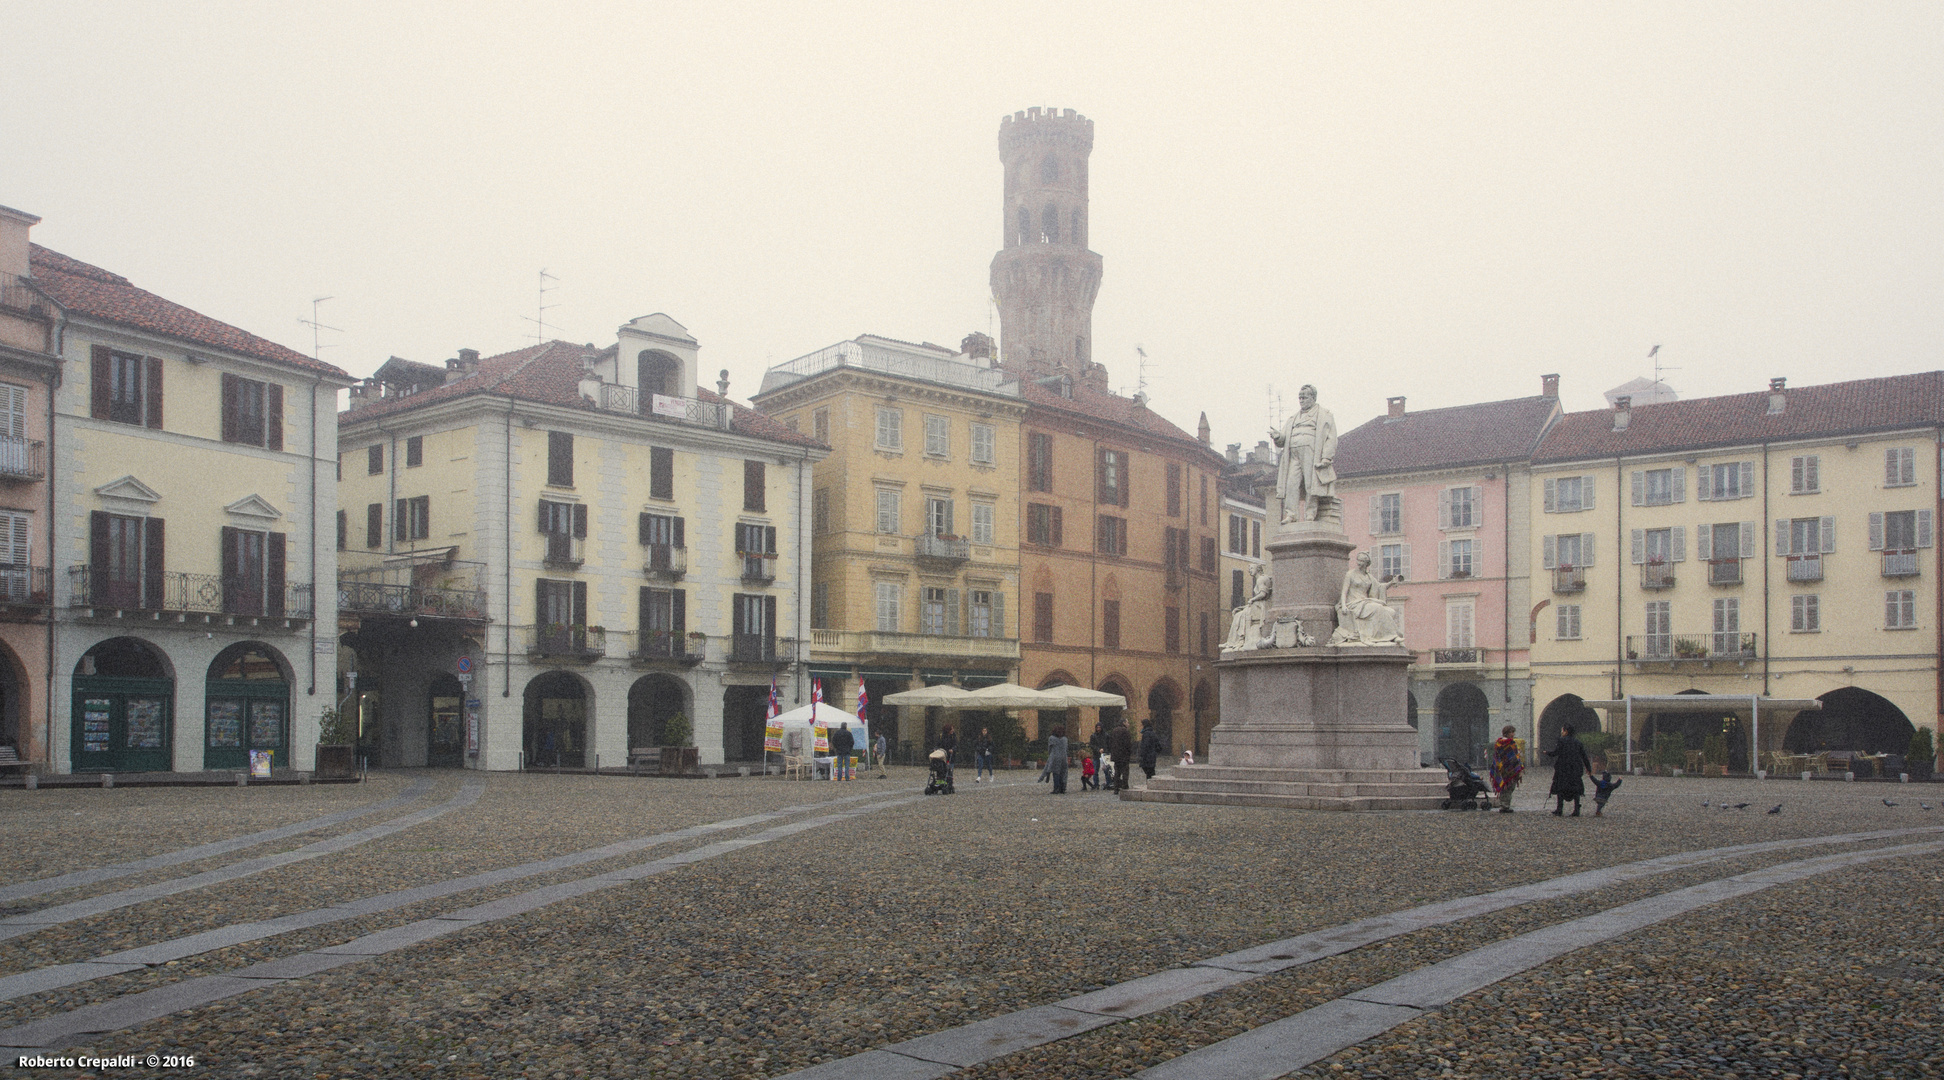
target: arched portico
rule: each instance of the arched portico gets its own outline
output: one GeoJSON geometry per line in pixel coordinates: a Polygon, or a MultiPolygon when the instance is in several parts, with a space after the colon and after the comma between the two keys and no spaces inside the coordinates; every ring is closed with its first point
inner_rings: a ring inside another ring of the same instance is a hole
{"type": "Polygon", "coordinates": [[[590,764],[588,723],[593,713],[592,693],[586,682],[574,672],[550,671],[530,679],[523,693],[523,746],[526,767],[558,767],[579,768],[590,764]]]}
{"type": "Polygon", "coordinates": [[[172,767],[175,674],[165,652],[151,643],[133,636],[107,639],[90,648],[77,662],[73,675],[70,763],[74,772],[167,771],[172,767]]]}

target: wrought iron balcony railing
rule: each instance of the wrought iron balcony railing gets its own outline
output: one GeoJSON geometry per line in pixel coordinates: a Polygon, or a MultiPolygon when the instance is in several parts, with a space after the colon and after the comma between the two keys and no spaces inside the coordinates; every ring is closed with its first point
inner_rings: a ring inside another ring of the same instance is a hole
{"type": "Polygon", "coordinates": [[[638,647],[631,654],[631,659],[638,661],[668,661],[685,665],[695,665],[705,658],[706,638],[703,634],[688,634],[676,631],[662,630],[643,631],[638,647]]]}
{"type": "Polygon", "coordinates": [[[1823,580],[1824,576],[1823,560],[1820,554],[1788,556],[1786,579],[1791,582],[1814,582],[1823,580]]]}
{"type": "Polygon", "coordinates": [[[480,621],[488,619],[488,593],[481,585],[483,564],[456,560],[430,560],[413,563],[401,561],[378,567],[340,569],[338,577],[338,604],[341,614],[389,614],[404,617],[434,617],[480,621]]]}
{"type": "Polygon", "coordinates": [[[36,315],[52,315],[53,305],[23,278],[13,275],[0,275],[0,308],[36,315]]]}
{"type": "Polygon", "coordinates": [[[1710,631],[1689,635],[1663,634],[1629,635],[1626,639],[1626,657],[1632,661],[1684,661],[1741,661],[1755,659],[1758,655],[1758,635],[1752,632],[1728,631],[1710,631]]]}
{"type": "Polygon", "coordinates": [[[968,539],[937,535],[926,531],[916,537],[915,555],[920,558],[961,562],[968,560],[970,553],[970,544],[968,539]]]}
{"type": "Polygon", "coordinates": [[[0,604],[17,607],[23,606],[46,607],[52,604],[52,578],[51,567],[0,563],[0,604]]]}
{"type": "Polygon", "coordinates": [[[1884,551],[1882,559],[1882,577],[1904,577],[1919,575],[1918,551],[1914,550],[1884,551]]]}
{"type": "Polygon", "coordinates": [[[1480,662],[1481,651],[1474,647],[1434,649],[1433,664],[1444,665],[1448,664],[1461,665],[1476,664],[1480,662]]]}
{"type": "Polygon", "coordinates": [[[776,576],[775,564],[778,557],[772,553],[738,552],[742,562],[742,581],[754,584],[767,584],[773,582],[776,576]]]}
{"type": "Polygon", "coordinates": [[[70,567],[71,607],[116,610],[188,612],[280,618],[311,618],[315,611],[309,584],[287,584],[281,589],[267,589],[261,584],[219,575],[172,572],[121,579],[90,566],[70,567]]]}
{"type": "Polygon", "coordinates": [[[687,571],[687,548],[666,544],[650,544],[647,549],[643,570],[644,576],[671,580],[681,578],[687,571]]]}
{"type": "Polygon", "coordinates": [[[606,653],[604,627],[575,624],[541,624],[530,628],[527,651],[530,656],[584,662],[602,658],[606,653]]]}
{"type": "Polygon", "coordinates": [[[1645,589],[1666,589],[1673,588],[1676,582],[1673,564],[1664,562],[1648,562],[1642,564],[1641,586],[1645,589]]]}
{"type": "Polygon", "coordinates": [[[1743,583],[1743,560],[1737,556],[1732,558],[1716,558],[1708,560],[1708,582],[1714,585],[1728,585],[1743,583]]]}
{"type": "Polygon", "coordinates": [[[1560,565],[1553,572],[1553,591],[1557,593],[1583,592],[1586,587],[1586,572],[1584,567],[1560,565]]]}
{"type": "Polygon", "coordinates": [[[0,481],[40,481],[46,476],[43,457],[44,443],[39,440],[28,440],[23,437],[0,435],[0,481]]]}
{"type": "Polygon", "coordinates": [[[598,403],[601,410],[634,414],[653,419],[687,423],[719,430],[730,430],[734,410],[727,404],[691,398],[641,393],[637,387],[616,384],[602,383],[598,403]]]}

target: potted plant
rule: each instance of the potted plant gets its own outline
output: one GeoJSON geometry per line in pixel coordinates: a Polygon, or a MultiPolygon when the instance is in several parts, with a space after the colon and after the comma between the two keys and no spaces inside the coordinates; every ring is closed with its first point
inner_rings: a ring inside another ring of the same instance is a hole
{"type": "Polygon", "coordinates": [[[316,747],[313,777],[320,779],[349,779],[355,775],[355,733],[352,729],[352,718],[344,715],[336,707],[328,707],[319,714],[319,742],[316,747]]]}
{"type": "Polygon", "coordinates": [[[685,712],[678,712],[664,723],[662,745],[660,753],[660,774],[667,776],[686,775],[698,766],[698,749],[692,745],[693,739],[692,722],[685,712]]]}
{"type": "Polygon", "coordinates": [[[1670,775],[1685,763],[1685,745],[1683,737],[1677,733],[1662,732],[1655,735],[1650,753],[1650,761],[1665,774],[1670,775]]]}
{"type": "Polygon", "coordinates": [[[1936,752],[1933,735],[1930,729],[1919,727],[1911,739],[1906,758],[1906,770],[1914,781],[1924,782],[1931,779],[1934,772],[1936,752]]]}
{"type": "Polygon", "coordinates": [[[1702,754],[1706,776],[1725,776],[1727,771],[1728,749],[1725,734],[1708,735],[1703,739],[1702,754]]]}
{"type": "Polygon", "coordinates": [[[1708,654],[1708,648],[1705,643],[1693,638],[1678,638],[1674,643],[1674,647],[1677,657],[1684,659],[1698,659],[1705,658],[1708,654]]]}

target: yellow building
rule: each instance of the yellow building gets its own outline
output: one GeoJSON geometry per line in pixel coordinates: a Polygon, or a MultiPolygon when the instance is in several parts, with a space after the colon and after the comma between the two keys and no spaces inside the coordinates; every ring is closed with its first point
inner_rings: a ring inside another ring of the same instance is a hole
{"type": "Polygon", "coordinates": [[[52,443],[56,485],[50,527],[58,609],[50,668],[53,686],[52,765],[58,771],[229,770],[247,768],[254,752],[268,753],[275,768],[311,769],[320,715],[333,701],[336,560],[329,531],[336,503],[331,473],[337,391],[353,381],[343,371],[145,292],[121,276],[36,246],[32,251],[33,287],[54,302],[65,375],[56,396],[52,443]]]}
{"type": "Polygon", "coordinates": [[[792,428],[830,446],[830,456],[815,465],[810,519],[814,548],[811,599],[810,666],[832,704],[853,711],[860,684],[872,701],[872,727],[894,745],[929,746],[948,717],[901,714],[879,700],[887,693],[948,681],[969,688],[1015,679],[1018,668],[1019,423],[1024,411],[1017,383],[991,365],[989,341],[975,333],[959,351],[866,335],[769,369],[754,404],[792,428]]]}
{"type": "Polygon", "coordinates": [[[606,350],[554,341],[483,360],[467,349],[443,369],[394,359],[354,392],[340,424],[343,638],[358,697],[361,741],[376,762],[499,769],[620,767],[634,748],[661,745],[668,720],[687,715],[702,764],[761,761],[763,706],[773,679],[789,701],[808,694],[796,646],[808,630],[807,553],[798,531],[809,515],[809,471],[825,454],[820,444],[765,417],[696,386],[699,345],[680,324],[662,314],[624,324],[606,350]]]}
{"type": "Polygon", "coordinates": [[[1739,719],[1693,714],[1635,715],[1636,752],[1658,733],[1679,731],[1691,751],[1710,735],[1727,734],[1731,769],[1774,768],[1773,753],[1836,750],[1904,754],[1915,725],[1936,729],[1939,704],[1940,575],[1934,525],[1939,496],[1939,424],[1944,422],[1944,371],[1792,389],[1778,378],[1767,392],[1640,405],[1618,397],[1612,410],[1568,414],[1549,432],[1534,455],[1531,483],[1534,594],[1531,663],[1544,743],[1550,746],[1561,722],[1589,723],[1582,700],[1688,692],[1821,699],[1822,711],[1762,718],[1755,734],[1739,719]],[[1747,758],[1750,735],[1759,737],[1760,760],[1747,758]]]}

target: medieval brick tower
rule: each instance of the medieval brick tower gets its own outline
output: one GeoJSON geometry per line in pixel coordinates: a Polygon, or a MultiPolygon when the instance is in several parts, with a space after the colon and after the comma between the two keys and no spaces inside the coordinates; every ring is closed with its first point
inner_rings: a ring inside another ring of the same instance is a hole
{"type": "Polygon", "coordinates": [[[1093,143],[1093,122],[1073,111],[1034,108],[1003,118],[997,141],[1004,172],[1002,219],[1004,243],[991,264],[991,289],[1000,309],[1002,361],[1041,376],[1066,373],[1078,380],[1091,364],[1091,316],[1102,275],[1102,257],[1088,249],[1088,159],[1093,143]]]}

